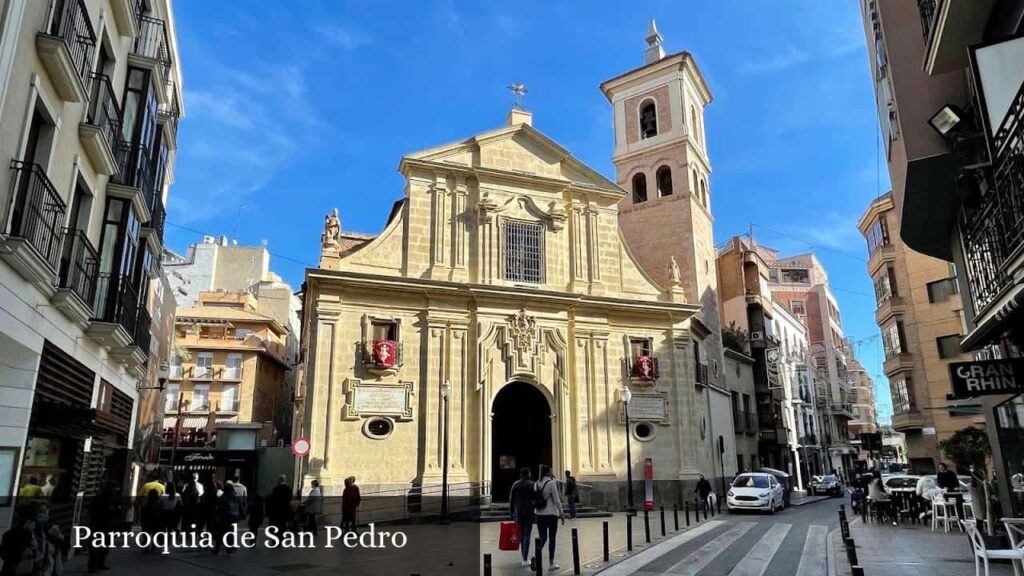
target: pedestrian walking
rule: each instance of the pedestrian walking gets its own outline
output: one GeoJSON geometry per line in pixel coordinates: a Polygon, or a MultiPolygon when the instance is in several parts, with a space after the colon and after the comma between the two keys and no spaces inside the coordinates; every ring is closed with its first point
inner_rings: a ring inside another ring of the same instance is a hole
{"type": "MultiPolygon", "coordinates": [[[[150,543],[155,534],[163,530],[162,515],[162,510],[160,499],[156,489],[150,489],[145,497],[146,499],[140,511],[140,522],[142,531],[150,536],[150,543]]],[[[155,546],[152,543],[144,549],[144,553],[149,553],[155,550],[155,546]]]]}
{"type": "Polygon", "coordinates": [[[576,508],[578,501],[578,488],[576,478],[573,477],[570,470],[565,470],[565,492],[566,502],[568,507],[570,519],[576,519],[576,508]]]}
{"type": "Polygon", "coordinates": [[[183,486],[181,496],[182,504],[181,515],[182,519],[181,526],[183,531],[195,531],[200,529],[198,522],[200,498],[196,482],[190,481],[183,486]]]}
{"type": "Polygon", "coordinates": [[[30,574],[34,567],[34,548],[32,544],[33,533],[35,529],[36,506],[30,504],[21,506],[17,510],[11,527],[5,532],[0,540],[0,560],[2,564],[0,571],[0,576],[20,576],[24,574],[30,574]]]}
{"type": "Polygon", "coordinates": [[[247,508],[248,524],[250,531],[255,532],[259,530],[263,523],[265,511],[263,498],[258,494],[254,494],[249,500],[247,508]]]}
{"type": "Polygon", "coordinates": [[[712,487],[710,483],[703,474],[699,474],[699,479],[696,485],[696,494],[698,495],[701,507],[706,507],[710,506],[709,498],[712,491],[712,487]]]}
{"type": "Polygon", "coordinates": [[[564,513],[558,490],[550,467],[546,465],[541,465],[539,474],[539,478],[534,488],[533,499],[534,509],[541,549],[547,544],[550,570],[556,570],[561,567],[555,562],[556,539],[559,520],[564,525],[564,513]]]}
{"type": "MultiPolygon", "coordinates": [[[[222,490],[221,496],[216,499],[215,511],[211,520],[214,545],[213,554],[218,555],[223,544],[224,535],[236,526],[242,514],[241,502],[236,496],[232,485],[227,485],[222,490]]],[[[225,551],[230,555],[235,552],[235,547],[228,546],[225,551]]]]}
{"type": "Polygon", "coordinates": [[[531,479],[531,471],[527,466],[520,470],[520,479],[515,482],[511,489],[509,503],[511,514],[520,531],[520,550],[522,558],[522,567],[530,567],[529,553],[532,542],[531,535],[535,518],[533,504],[534,483],[531,479]]]}
{"type": "Polygon", "coordinates": [[[311,481],[311,487],[305,503],[306,523],[306,530],[315,536],[317,533],[317,518],[322,513],[323,497],[319,482],[315,479],[311,481]]]}
{"type": "Polygon", "coordinates": [[[286,529],[290,513],[290,504],[292,497],[292,488],[288,486],[286,476],[282,474],[278,478],[277,485],[272,489],[271,494],[267,497],[266,508],[269,524],[281,530],[286,529]]]}
{"type": "Polygon", "coordinates": [[[243,510],[247,511],[248,507],[248,501],[249,497],[247,487],[240,482],[240,477],[236,474],[232,479],[232,483],[234,490],[236,496],[242,504],[243,510]]]}
{"type": "Polygon", "coordinates": [[[66,547],[65,539],[57,525],[50,524],[48,509],[45,505],[38,508],[32,531],[33,565],[32,576],[60,576],[63,572],[63,562],[62,557],[66,547]]]}
{"type": "Polygon", "coordinates": [[[183,507],[182,495],[178,494],[174,483],[171,482],[167,484],[165,493],[160,498],[160,503],[161,523],[164,530],[170,532],[174,532],[178,531],[183,507]]]}
{"type": "Polygon", "coordinates": [[[344,480],[345,487],[342,494],[342,513],[341,528],[343,532],[349,530],[357,533],[357,514],[358,508],[361,503],[361,495],[354,476],[350,476],[344,480]]]}
{"type": "MultiPolygon", "coordinates": [[[[117,490],[117,485],[111,480],[106,480],[99,494],[93,498],[89,505],[89,518],[88,525],[92,532],[110,532],[119,528],[123,517],[122,509],[117,490]]],[[[110,570],[106,563],[110,550],[102,545],[106,539],[101,539],[100,545],[95,544],[96,539],[91,539],[89,545],[88,572],[92,573],[102,570],[110,570]]]]}

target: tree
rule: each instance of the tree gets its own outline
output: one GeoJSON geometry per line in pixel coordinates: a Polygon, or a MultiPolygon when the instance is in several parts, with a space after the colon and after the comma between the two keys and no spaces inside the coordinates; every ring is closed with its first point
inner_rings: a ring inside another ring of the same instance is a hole
{"type": "Polygon", "coordinates": [[[947,439],[939,442],[939,446],[945,454],[955,465],[958,474],[967,474],[972,466],[980,470],[984,470],[988,459],[991,454],[991,449],[986,432],[982,429],[971,427],[959,430],[947,439]]]}
{"type": "Polygon", "coordinates": [[[735,321],[732,321],[728,327],[723,327],[721,331],[722,335],[722,339],[724,347],[742,354],[747,354],[747,347],[748,337],[746,331],[741,328],[737,327],[735,321]]]}

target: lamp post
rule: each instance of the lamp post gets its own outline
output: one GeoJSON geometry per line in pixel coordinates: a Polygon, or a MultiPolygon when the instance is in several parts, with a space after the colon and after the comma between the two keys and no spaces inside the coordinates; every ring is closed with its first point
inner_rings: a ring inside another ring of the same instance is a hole
{"type": "Polygon", "coordinates": [[[448,505],[449,507],[448,494],[448,463],[449,441],[449,399],[451,388],[451,382],[446,379],[441,386],[441,392],[443,404],[443,428],[442,469],[442,484],[441,507],[441,513],[440,524],[446,524],[450,523],[448,505]]]}
{"type": "Polygon", "coordinates": [[[627,513],[633,515],[636,513],[633,497],[632,465],[629,410],[629,403],[633,395],[627,385],[620,390],[620,399],[623,403],[625,422],[626,444],[626,456],[627,464],[626,468],[627,476],[627,513]]]}

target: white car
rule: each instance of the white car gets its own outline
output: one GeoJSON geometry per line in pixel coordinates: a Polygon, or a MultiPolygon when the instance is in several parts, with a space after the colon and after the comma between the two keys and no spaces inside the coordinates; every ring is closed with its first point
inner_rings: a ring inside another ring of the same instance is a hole
{"type": "Polygon", "coordinates": [[[783,486],[769,473],[742,473],[735,478],[727,494],[727,506],[730,512],[738,510],[764,510],[772,513],[784,507],[784,501],[783,486]]]}

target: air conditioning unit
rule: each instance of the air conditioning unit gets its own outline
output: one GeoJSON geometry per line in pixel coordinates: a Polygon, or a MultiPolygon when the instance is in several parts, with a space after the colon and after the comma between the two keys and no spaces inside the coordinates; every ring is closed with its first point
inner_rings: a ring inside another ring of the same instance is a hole
{"type": "Polygon", "coordinates": [[[764,340],[764,335],[762,331],[751,331],[750,334],[750,340],[755,341],[759,341],[764,340]]]}

